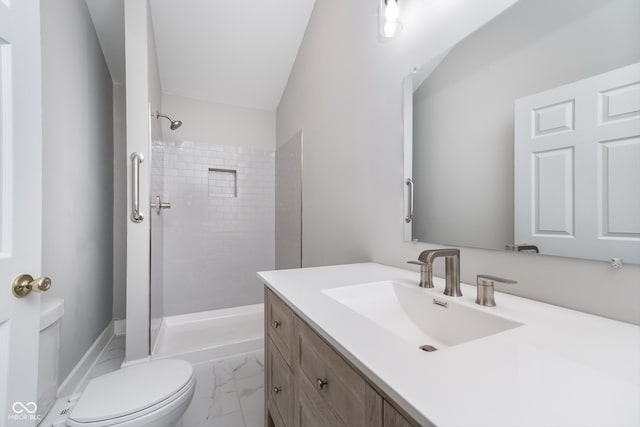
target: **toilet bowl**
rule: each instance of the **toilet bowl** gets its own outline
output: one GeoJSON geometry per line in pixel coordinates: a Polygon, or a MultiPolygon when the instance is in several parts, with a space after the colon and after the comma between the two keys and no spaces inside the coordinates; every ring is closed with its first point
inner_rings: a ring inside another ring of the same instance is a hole
{"type": "Polygon", "coordinates": [[[70,414],[67,425],[71,427],[104,427],[108,426],[127,427],[174,427],[189,406],[195,389],[195,379],[192,366],[188,362],[174,359],[164,359],[128,366],[91,380],[70,414]]]}

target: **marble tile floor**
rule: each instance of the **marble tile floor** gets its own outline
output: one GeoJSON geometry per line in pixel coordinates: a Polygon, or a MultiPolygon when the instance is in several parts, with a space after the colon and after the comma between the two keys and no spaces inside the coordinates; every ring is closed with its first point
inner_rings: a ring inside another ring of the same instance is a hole
{"type": "MultiPolygon", "coordinates": [[[[80,393],[84,391],[90,379],[97,377],[104,374],[118,370],[124,360],[125,354],[125,335],[114,335],[103,352],[101,353],[96,362],[88,373],[77,386],[74,393],[80,393]]],[[[56,401],[46,416],[37,427],[56,427],[66,425],[66,421],[69,404],[68,402],[69,396],[60,396],[56,401]]]]}
{"type": "MultiPolygon", "coordinates": [[[[186,412],[181,423],[176,427],[262,427],[264,423],[264,349],[233,356],[226,358],[195,364],[196,388],[192,402],[186,412]]],[[[124,359],[125,351],[125,334],[113,338],[77,391],[82,392],[90,379],[119,369],[124,359]]]]}
{"type": "Polygon", "coordinates": [[[264,423],[264,353],[262,349],[252,352],[217,360],[204,362],[194,365],[194,369],[196,377],[196,388],[192,402],[185,414],[181,423],[176,427],[262,427],[264,423]]]}
{"type": "MultiPolygon", "coordinates": [[[[220,359],[193,364],[196,377],[196,388],[193,399],[182,420],[176,427],[262,427],[264,423],[264,349],[220,359]]],[[[124,359],[125,351],[125,335],[114,337],[84,380],[75,392],[83,392],[90,379],[119,369],[124,359]]],[[[67,405],[67,397],[59,399],[50,413],[40,425],[40,427],[50,427],[60,412],[67,405]]]]}
{"type": "Polygon", "coordinates": [[[116,335],[111,340],[94,365],[87,376],[83,380],[79,387],[76,390],[76,392],[83,392],[90,380],[94,378],[120,369],[125,357],[125,335],[116,335]]]}

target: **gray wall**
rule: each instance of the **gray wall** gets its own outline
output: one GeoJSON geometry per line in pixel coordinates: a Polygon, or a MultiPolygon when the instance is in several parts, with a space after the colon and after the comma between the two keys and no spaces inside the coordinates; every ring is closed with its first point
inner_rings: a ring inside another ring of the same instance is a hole
{"type": "Polygon", "coordinates": [[[600,0],[563,1],[551,0],[523,0],[455,47],[414,93],[414,149],[415,217],[413,223],[413,237],[423,241],[503,250],[506,244],[514,243],[513,158],[513,102],[517,99],[640,61],[640,2],[631,0],[616,0],[604,2],[600,0]]]}
{"type": "Polygon", "coordinates": [[[41,6],[42,44],[43,114],[43,235],[42,271],[52,278],[53,285],[48,294],[64,298],[65,306],[60,349],[61,379],[65,378],[112,319],[113,263],[113,138],[112,115],[112,82],[84,0],[43,0],[41,6]]]}
{"type": "MultiPolygon", "coordinates": [[[[406,0],[404,29],[397,39],[380,43],[377,33],[377,3],[367,0],[317,2],[277,114],[277,143],[282,145],[302,127],[305,131],[303,185],[303,261],[305,266],[323,265],[371,260],[407,269],[406,260],[416,259],[420,251],[432,246],[425,244],[403,242],[403,178],[402,79],[415,67],[450,47],[513,2],[492,0],[479,2],[475,0],[438,2],[406,0]]],[[[462,249],[461,275],[464,282],[475,283],[475,274],[490,273],[519,280],[518,285],[504,290],[523,296],[614,318],[640,323],[640,266],[626,266],[621,270],[612,270],[607,263],[469,249],[462,249]]],[[[436,273],[443,275],[442,263],[436,263],[436,273]]]]}

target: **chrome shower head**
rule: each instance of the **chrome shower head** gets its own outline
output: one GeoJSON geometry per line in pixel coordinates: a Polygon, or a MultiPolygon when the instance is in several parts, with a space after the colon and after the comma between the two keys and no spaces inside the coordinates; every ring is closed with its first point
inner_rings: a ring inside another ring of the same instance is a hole
{"type": "Polygon", "coordinates": [[[174,120],[168,116],[160,113],[156,111],[156,117],[157,119],[161,117],[168,119],[171,122],[170,127],[171,130],[175,130],[179,128],[182,124],[182,121],[178,120],[174,120]]]}

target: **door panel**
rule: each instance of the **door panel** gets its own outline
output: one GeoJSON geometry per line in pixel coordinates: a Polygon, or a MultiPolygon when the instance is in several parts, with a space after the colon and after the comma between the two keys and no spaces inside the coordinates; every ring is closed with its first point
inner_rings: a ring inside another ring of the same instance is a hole
{"type": "Polygon", "coordinates": [[[40,32],[39,0],[20,0],[0,3],[0,426],[28,426],[35,425],[40,297],[32,292],[24,298],[13,297],[10,284],[20,274],[39,275],[41,266],[41,226],[42,156],[40,32]]]}
{"type": "Polygon", "coordinates": [[[605,141],[600,144],[599,156],[600,160],[600,193],[602,212],[602,238],[610,238],[623,237],[640,239],[640,198],[637,194],[640,190],[640,168],[638,168],[638,159],[640,159],[640,137],[634,137],[610,141],[605,141]]]}
{"type": "Polygon", "coordinates": [[[563,235],[572,236],[574,227],[573,220],[574,192],[574,177],[573,168],[574,158],[573,147],[534,153],[535,164],[532,171],[532,181],[534,185],[534,207],[533,212],[535,228],[534,233],[541,235],[563,235]]]}

